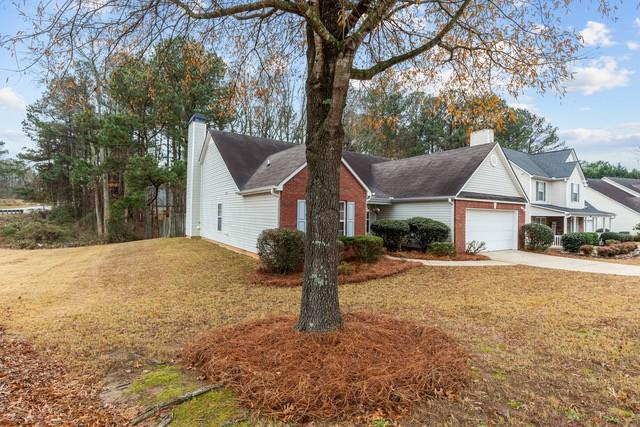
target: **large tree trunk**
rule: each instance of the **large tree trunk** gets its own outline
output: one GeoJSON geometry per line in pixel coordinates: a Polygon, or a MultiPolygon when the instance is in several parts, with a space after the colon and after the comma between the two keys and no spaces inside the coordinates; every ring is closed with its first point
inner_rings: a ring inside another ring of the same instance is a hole
{"type": "Polygon", "coordinates": [[[320,42],[308,27],[308,77],[306,83],[307,108],[306,151],[308,178],[306,190],[306,208],[307,222],[305,246],[305,262],[300,315],[296,330],[306,332],[325,332],[337,329],[343,325],[339,304],[337,277],[337,268],[339,261],[338,242],[340,170],[344,136],[342,117],[345,105],[353,56],[352,52],[341,52],[320,42]]]}

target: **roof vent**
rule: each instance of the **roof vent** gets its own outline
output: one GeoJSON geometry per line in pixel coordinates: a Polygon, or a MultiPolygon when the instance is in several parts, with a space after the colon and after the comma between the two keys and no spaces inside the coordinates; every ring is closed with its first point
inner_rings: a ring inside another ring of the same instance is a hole
{"type": "Polygon", "coordinates": [[[470,146],[474,146],[486,144],[490,144],[494,143],[494,133],[493,129],[483,129],[471,133],[470,138],[470,146]]]}
{"type": "Polygon", "coordinates": [[[270,164],[270,159],[267,159],[267,162],[266,167],[269,167],[271,163],[270,164]]]}

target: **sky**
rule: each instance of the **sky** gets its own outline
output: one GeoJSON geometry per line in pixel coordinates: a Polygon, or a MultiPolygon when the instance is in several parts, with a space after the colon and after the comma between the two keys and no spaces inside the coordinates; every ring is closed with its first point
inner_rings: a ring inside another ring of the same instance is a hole
{"type": "MultiPolygon", "coordinates": [[[[575,149],[580,159],[589,161],[604,160],[640,169],[640,10],[637,1],[624,1],[612,17],[603,18],[596,9],[596,2],[577,3],[563,19],[563,26],[580,32],[585,43],[580,55],[584,59],[572,65],[573,80],[566,82],[566,94],[548,93],[542,95],[528,90],[517,99],[508,99],[511,105],[526,108],[539,115],[558,128],[560,137],[571,147],[575,149]]],[[[15,155],[24,147],[32,144],[22,132],[26,106],[38,99],[43,90],[37,73],[20,74],[15,72],[17,60],[6,51],[0,49],[0,139],[6,142],[11,155],[15,155]]],[[[16,30],[25,28],[25,24],[15,11],[11,2],[0,2],[0,33],[13,34],[16,30]]]]}

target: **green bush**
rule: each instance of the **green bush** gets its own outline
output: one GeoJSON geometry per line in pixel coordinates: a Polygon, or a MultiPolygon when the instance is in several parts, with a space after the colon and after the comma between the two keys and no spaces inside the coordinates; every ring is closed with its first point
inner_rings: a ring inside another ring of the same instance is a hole
{"type": "Polygon", "coordinates": [[[597,233],[587,232],[577,232],[573,233],[564,234],[561,239],[563,248],[566,251],[573,252],[577,252],[581,246],[586,245],[598,245],[599,241],[599,237],[597,233]]]}
{"type": "Polygon", "coordinates": [[[420,249],[424,252],[428,249],[429,245],[434,242],[440,242],[445,241],[449,238],[450,230],[446,224],[429,218],[421,217],[414,217],[407,220],[409,227],[411,237],[418,245],[420,249]]]}
{"type": "Polygon", "coordinates": [[[358,236],[353,239],[352,248],[355,256],[359,261],[368,263],[377,261],[383,253],[383,238],[376,236],[358,236]]]}
{"type": "Polygon", "coordinates": [[[605,232],[600,235],[600,239],[602,242],[606,242],[608,240],[616,240],[622,242],[634,241],[634,237],[627,233],[611,232],[605,232]]]}
{"type": "Polygon", "coordinates": [[[265,230],[259,235],[257,245],[258,253],[265,271],[283,274],[301,270],[304,263],[304,233],[298,230],[284,229],[269,229],[265,230]]]}
{"type": "Polygon", "coordinates": [[[353,274],[354,270],[352,263],[342,261],[338,266],[338,274],[341,275],[349,275],[353,274]]]}
{"type": "Polygon", "coordinates": [[[13,223],[9,223],[0,228],[0,236],[10,238],[15,237],[16,234],[20,231],[20,227],[21,227],[20,223],[15,222],[13,223]]]}
{"type": "Polygon", "coordinates": [[[58,206],[54,208],[49,211],[47,216],[47,220],[53,223],[60,225],[67,224],[71,224],[74,220],[73,210],[70,206],[64,205],[62,206],[58,206]]]}
{"type": "Polygon", "coordinates": [[[397,251],[401,250],[403,244],[407,242],[410,230],[407,221],[401,220],[379,220],[371,223],[371,229],[374,234],[382,238],[384,243],[383,243],[386,248],[391,251],[397,251]]]}
{"type": "Polygon", "coordinates": [[[546,225],[534,223],[530,223],[522,226],[523,239],[527,248],[533,250],[544,250],[550,247],[554,241],[554,234],[552,229],[546,225]]]}
{"type": "Polygon", "coordinates": [[[14,237],[18,240],[30,240],[39,243],[54,243],[59,242],[67,238],[69,234],[67,230],[57,225],[45,222],[32,221],[21,227],[14,237]]]}
{"type": "Polygon", "coordinates": [[[456,252],[454,244],[450,242],[433,242],[429,247],[430,252],[437,256],[455,256],[456,252]]]}

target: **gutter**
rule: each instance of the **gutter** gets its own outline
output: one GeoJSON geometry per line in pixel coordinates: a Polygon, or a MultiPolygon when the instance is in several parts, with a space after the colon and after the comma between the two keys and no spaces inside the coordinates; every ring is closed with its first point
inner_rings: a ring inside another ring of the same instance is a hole
{"type": "Polygon", "coordinates": [[[261,187],[245,190],[238,191],[237,194],[242,195],[249,195],[265,193],[272,193],[272,195],[274,191],[278,191],[276,186],[264,186],[266,187],[261,187]]]}

